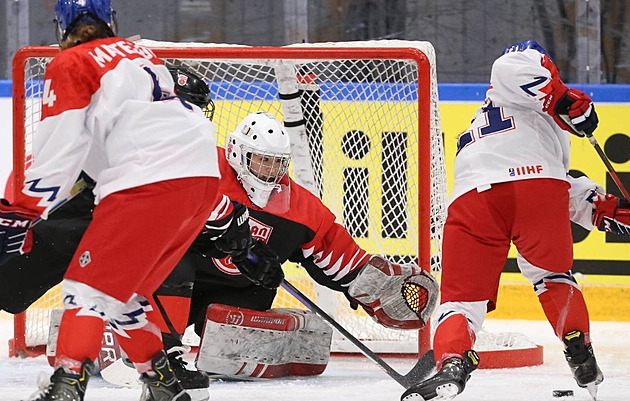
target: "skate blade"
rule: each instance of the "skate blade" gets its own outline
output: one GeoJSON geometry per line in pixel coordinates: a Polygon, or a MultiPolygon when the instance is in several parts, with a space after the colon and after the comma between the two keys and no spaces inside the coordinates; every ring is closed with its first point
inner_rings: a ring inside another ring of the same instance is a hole
{"type": "Polygon", "coordinates": [[[430,401],[447,401],[451,400],[459,394],[459,390],[458,386],[453,383],[447,383],[436,388],[436,392],[437,396],[430,401]]]}
{"type": "Polygon", "coordinates": [[[591,384],[586,385],[586,388],[593,400],[594,401],[596,401],[597,394],[598,388],[597,384],[593,383],[589,383],[591,384]]]}
{"type": "Polygon", "coordinates": [[[447,401],[451,400],[457,396],[460,392],[458,386],[453,383],[446,383],[446,384],[439,386],[435,389],[436,396],[432,398],[425,398],[421,395],[417,393],[413,393],[406,396],[402,401],[447,401]]]}
{"type": "Polygon", "coordinates": [[[190,396],[191,400],[192,401],[207,401],[210,399],[209,390],[206,388],[201,388],[197,389],[185,389],[185,392],[190,396]]]}

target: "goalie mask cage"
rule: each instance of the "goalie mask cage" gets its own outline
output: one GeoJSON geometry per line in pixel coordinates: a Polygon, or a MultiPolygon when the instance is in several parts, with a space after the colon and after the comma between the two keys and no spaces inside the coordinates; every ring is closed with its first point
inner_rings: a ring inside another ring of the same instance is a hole
{"type": "MultiPolygon", "coordinates": [[[[209,85],[216,108],[214,120],[217,130],[217,143],[223,146],[226,137],[246,115],[258,111],[270,112],[284,122],[292,142],[292,177],[324,201],[363,249],[399,263],[412,262],[434,272],[440,271],[440,243],[446,212],[447,189],[444,161],[443,139],[440,126],[434,49],[430,43],[413,41],[380,41],[292,45],[278,48],[144,41],[167,66],[183,66],[203,77],[209,85]]],[[[27,47],[17,52],[13,65],[13,96],[15,197],[22,196],[23,172],[32,159],[31,144],[39,119],[45,67],[58,51],[57,47],[27,47]]],[[[375,323],[364,312],[351,310],[345,296],[314,284],[303,268],[286,262],[285,277],[376,353],[417,354],[420,336],[427,349],[428,333],[387,329],[375,323]]],[[[15,335],[10,345],[11,355],[41,354],[47,340],[50,311],[61,306],[59,287],[55,287],[15,319],[15,335]]],[[[304,307],[280,288],[273,307],[304,307]]],[[[351,343],[335,333],[332,352],[357,352],[351,343]]]]}

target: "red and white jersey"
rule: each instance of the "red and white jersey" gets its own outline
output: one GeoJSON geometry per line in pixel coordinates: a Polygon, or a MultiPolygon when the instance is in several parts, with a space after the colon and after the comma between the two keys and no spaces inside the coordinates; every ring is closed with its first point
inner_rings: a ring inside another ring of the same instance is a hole
{"type": "Polygon", "coordinates": [[[219,177],[214,126],[204,116],[198,107],[186,103],[174,96],[174,84],[170,73],[150,49],[121,38],[109,38],[90,41],[61,52],[49,63],[45,75],[41,120],[33,137],[33,163],[26,171],[24,193],[31,198],[17,200],[17,206],[42,212],[45,219],[51,206],[66,197],[82,169],[98,183],[94,190],[97,202],[113,192],[170,179],[205,176],[219,177]]]}
{"type": "Polygon", "coordinates": [[[499,57],[493,64],[491,75],[491,84],[484,104],[477,112],[468,130],[458,137],[458,151],[454,166],[454,186],[451,202],[463,194],[473,189],[482,190],[495,183],[537,178],[549,178],[565,180],[569,169],[570,134],[559,127],[551,116],[542,110],[550,89],[551,72],[548,68],[550,61],[548,57],[531,48],[523,51],[508,53],[499,57]]]}

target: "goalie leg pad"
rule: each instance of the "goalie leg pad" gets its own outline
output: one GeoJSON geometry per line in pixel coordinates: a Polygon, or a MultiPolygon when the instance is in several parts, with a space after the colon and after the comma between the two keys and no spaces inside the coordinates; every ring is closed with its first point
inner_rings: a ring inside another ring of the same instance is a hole
{"type": "Polygon", "coordinates": [[[379,256],[372,256],[349,287],[349,295],[364,307],[367,313],[375,320],[386,327],[402,329],[418,329],[424,326],[430,318],[438,303],[439,285],[433,276],[419,267],[411,264],[405,264],[401,265],[390,262],[379,256]]]}
{"type": "Polygon", "coordinates": [[[273,309],[266,311],[259,311],[217,304],[213,304],[208,307],[204,329],[198,354],[195,362],[197,369],[212,375],[234,379],[276,378],[288,376],[307,376],[321,374],[325,369],[329,359],[332,336],[332,330],[321,318],[309,311],[297,309],[273,309]]]}

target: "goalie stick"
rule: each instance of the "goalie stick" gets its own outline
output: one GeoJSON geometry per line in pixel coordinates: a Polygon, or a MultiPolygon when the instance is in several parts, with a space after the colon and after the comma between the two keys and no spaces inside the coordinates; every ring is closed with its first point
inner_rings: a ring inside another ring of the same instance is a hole
{"type": "Polygon", "coordinates": [[[419,359],[415,366],[405,375],[400,374],[376,354],[350,333],[334,319],[319,307],[299,290],[286,280],[283,280],[281,285],[285,290],[313,312],[324,320],[358,348],[365,356],[376,364],[387,374],[406,389],[423,380],[432,372],[435,366],[433,350],[429,350],[423,355],[419,359]]]}

